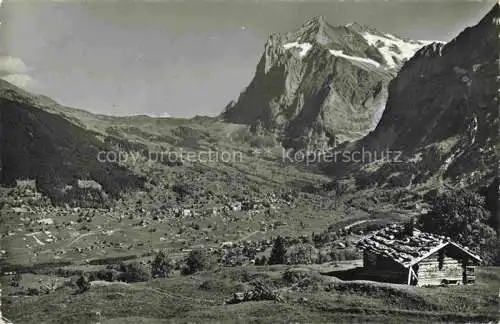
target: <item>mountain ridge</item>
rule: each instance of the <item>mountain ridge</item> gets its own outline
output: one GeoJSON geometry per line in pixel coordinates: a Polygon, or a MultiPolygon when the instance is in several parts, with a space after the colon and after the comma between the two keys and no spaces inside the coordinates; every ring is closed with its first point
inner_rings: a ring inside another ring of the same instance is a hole
{"type": "Polygon", "coordinates": [[[0,159],[0,184],[13,185],[20,179],[35,179],[38,190],[50,197],[53,203],[93,203],[102,204],[106,203],[108,195],[115,198],[125,191],[144,187],[144,179],[124,167],[112,162],[100,163],[97,158],[99,152],[108,150],[109,146],[99,139],[100,134],[84,126],[84,120],[71,116],[68,111],[92,115],[86,111],[64,107],[47,97],[31,94],[5,81],[0,81],[0,159]],[[93,194],[79,190],[76,183],[80,181],[95,180],[105,191],[98,190],[93,194]]]}
{"type": "Polygon", "coordinates": [[[359,139],[375,126],[385,105],[388,83],[394,76],[404,60],[425,43],[417,41],[404,40],[393,35],[376,32],[370,28],[356,23],[349,26],[332,26],[320,15],[306,21],[298,30],[285,34],[272,33],[265,45],[263,54],[257,66],[254,78],[240,95],[237,101],[228,104],[221,116],[228,122],[257,126],[274,134],[285,147],[301,148],[310,146],[319,147],[331,147],[341,142],[359,139]]]}
{"type": "Polygon", "coordinates": [[[486,184],[498,175],[498,129],[499,125],[498,106],[498,68],[500,47],[498,41],[498,4],[477,24],[467,28],[446,44],[432,44],[424,47],[416,53],[414,57],[405,64],[389,87],[389,96],[386,108],[376,128],[366,136],[350,146],[349,150],[358,150],[362,148],[373,151],[391,150],[403,152],[405,159],[405,163],[380,163],[375,172],[368,170],[374,166],[364,166],[365,176],[376,178],[379,184],[386,184],[389,177],[394,176],[404,179],[403,183],[424,183],[432,179],[439,181],[448,181],[463,186],[486,184]]]}

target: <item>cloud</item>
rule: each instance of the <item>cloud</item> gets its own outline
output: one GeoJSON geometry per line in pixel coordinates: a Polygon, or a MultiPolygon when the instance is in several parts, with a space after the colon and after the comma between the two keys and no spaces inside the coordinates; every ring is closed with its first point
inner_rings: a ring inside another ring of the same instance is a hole
{"type": "Polygon", "coordinates": [[[22,74],[8,74],[10,75],[5,75],[0,78],[18,87],[23,88],[28,88],[33,82],[33,80],[30,76],[22,74]]]}
{"type": "Polygon", "coordinates": [[[23,88],[27,88],[32,85],[34,81],[32,77],[28,75],[28,69],[25,63],[20,59],[15,57],[9,56],[0,56],[0,78],[19,87],[23,88]]]}
{"type": "Polygon", "coordinates": [[[23,74],[27,72],[27,67],[24,62],[20,59],[15,57],[9,56],[0,56],[0,71],[3,75],[8,74],[23,74]]]}

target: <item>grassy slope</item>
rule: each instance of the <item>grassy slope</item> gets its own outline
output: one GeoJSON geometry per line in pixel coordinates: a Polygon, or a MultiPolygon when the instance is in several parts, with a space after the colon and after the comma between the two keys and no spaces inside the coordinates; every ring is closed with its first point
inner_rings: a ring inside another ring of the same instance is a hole
{"type": "Polygon", "coordinates": [[[478,282],[475,286],[457,287],[420,288],[365,282],[342,282],[329,277],[320,279],[334,285],[328,292],[321,286],[303,291],[290,291],[280,277],[286,267],[250,267],[246,269],[233,268],[185,277],[176,276],[170,279],[156,280],[145,283],[125,285],[119,284],[91,288],[87,293],[73,295],[67,287],[48,295],[10,299],[4,302],[4,310],[8,318],[18,323],[87,323],[99,321],[96,311],[101,313],[101,323],[280,323],[295,322],[316,323],[337,322],[408,323],[451,322],[455,323],[470,322],[486,322],[495,320],[498,315],[498,290],[500,286],[500,268],[478,268],[478,282]],[[256,276],[286,290],[283,294],[286,303],[263,301],[229,305],[222,304],[236,291],[244,289],[250,279],[256,276]]]}

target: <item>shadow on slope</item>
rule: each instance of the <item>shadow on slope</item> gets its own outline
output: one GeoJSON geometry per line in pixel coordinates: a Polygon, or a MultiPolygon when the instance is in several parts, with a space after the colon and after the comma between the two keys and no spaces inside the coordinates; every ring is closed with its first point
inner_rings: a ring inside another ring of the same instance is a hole
{"type": "Polygon", "coordinates": [[[80,127],[59,116],[34,107],[28,103],[0,98],[0,125],[1,173],[0,182],[9,185],[14,184],[16,179],[36,179],[38,190],[47,195],[56,203],[70,202],[81,199],[81,193],[69,195],[64,192],[67,185],[75,185],[78,179],[93,180],[102,185],[102,189],[112,197],[116,197],[124,190],[142,187],[145,180],[135,175],[130,171],[114,163],[100,163],[97,158],[100,151],[107,151],[106,145],[98,140],[96,134],[80,127]]]}

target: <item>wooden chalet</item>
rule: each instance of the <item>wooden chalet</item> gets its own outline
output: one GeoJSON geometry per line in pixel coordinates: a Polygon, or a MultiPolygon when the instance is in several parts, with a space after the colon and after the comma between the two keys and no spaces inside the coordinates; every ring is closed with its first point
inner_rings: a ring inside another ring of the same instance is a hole
{"type": "Polygon", "coordinates": [[[471,284],[475,282],[474,267],[480,263],[481,259],[467,248],[453,242],[447,237],[422,232],[418,230],[394,224],[390,226],[375,232],[365,237],[358,243],[358,247],[363,249],[363,266],[364,277],[372,280],[422,286],[427,286],[447,284],[471,284]]]}

